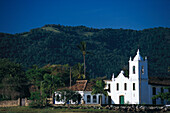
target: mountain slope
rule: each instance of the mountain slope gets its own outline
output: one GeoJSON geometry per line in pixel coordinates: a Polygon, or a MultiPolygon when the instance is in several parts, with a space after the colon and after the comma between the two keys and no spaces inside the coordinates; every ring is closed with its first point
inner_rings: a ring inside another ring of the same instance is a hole
{"type": "Polygon", "coordinates": [[[35,64],[42,66],[49,64],[66,64],[73,65],[79,62],[83,63],[83,56],[76,46],[82,41],[87,41],[87,50],[93,54],[87,55],[86,60],[87,66],[88,76],[93,77],[106,75],[110,77],[112,73],[118,74],[122,68],[128,69],[128,61],[130,56],[134,57],[138,48],[140,48],[140,52],[143,57],[146,56],[148,57],[149,69],[149,76],[169,76],[168,68],[170,64],[170,28],[159,28],[147,29],[140,31],[124,29],[96,29],[90,28],[83,26],[76,26],[76,27],[57,25],[46,25],[41,28],[33,29],[28,32],[13,35],[9,34],[0,33],[0,58],[8,58],[17,62],[22,63],[25,67],[29,67],[35,64]]]}

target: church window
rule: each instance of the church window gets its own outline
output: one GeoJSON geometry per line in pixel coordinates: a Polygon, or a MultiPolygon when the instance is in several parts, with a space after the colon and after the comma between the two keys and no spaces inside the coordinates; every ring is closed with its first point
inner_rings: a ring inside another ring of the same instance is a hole
{"type": "Polygon", "coordinates": [[[141,70],[142,74],[144,74],[144,67],[143,65],[141,70]]]}
{"type": "Polygon", "coordinates": [[[89,95],[87,95],[87,103],[90,103],[91,101],[91,96],[89,95]]]}
{"type": "Polygon", "coordinates": [[[135,66],[133,66],[133,74],[135,74],[135,66]]]}
{"type": "Polygon", "coordinates": [[[97,102],[96,95],[94,95],[93,98],[93,103],[96,103],[97,102]]]}
{"type": "MultiPolygon", "coordinates": [[[[164,99],[161,98],[161,104],[164,104],[164,99]]],[[[161,93],[164,93],[164,89],[162,87],[161,89],[161,93]]]]}
{"type": "Polygon", "coordinates": [[[153,95],[156,95],[156,88],[154,87],[152,89],[153,91],[153,95]]]}
{"type": "Polygon", "coordinates": [[[135,90],[135,83],[133,83],[133,90],[135,90]]]}
{"type": "Polygon", "coordinates": [[[117,92],[119,89],[119,83],[117,83],[117,92]]]}
{"type": "Polygon", "coordinates": [[[124,90],[127,90],[127,83],[124,83],[124,90]]]}

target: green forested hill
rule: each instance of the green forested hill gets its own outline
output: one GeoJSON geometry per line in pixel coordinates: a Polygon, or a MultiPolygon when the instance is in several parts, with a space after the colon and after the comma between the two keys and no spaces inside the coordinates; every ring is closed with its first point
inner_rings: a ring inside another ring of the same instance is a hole
{"type": "Polygon", "coordinates": [[[13,34],[8,34],[0,33],[0,58],[8,58],[14,61],[21,63],[26,67],[29,67],[35,64],[42,66],[49,64],[66,64],[73,65],[79,62],[83,63],[83,56],[76,46],[82,41],[86,41],[87,45],[87,50],[91,52],[92,54],[87,55],[86,60],[88,75],[91,77],[103,76],[108,75],[106,76],[110,77],[112,73],[118,74],[122,68],[128,69],[128,61],[130,56],[134,57],[138,48],[140,49],[140,52],[143,57],[146,56],[148,57],[149,67],[149,76],[165,76],[169,75],[168,68],[170,65],[170,28],[159,28],[147,29],[139,31],[126,29],[96,29],[90,28],[83,26],[76,26],[76,27],[56,25],[45,25],[44,27],[30,30],[30,32],[21,33],[12,35],[13,34]]]}

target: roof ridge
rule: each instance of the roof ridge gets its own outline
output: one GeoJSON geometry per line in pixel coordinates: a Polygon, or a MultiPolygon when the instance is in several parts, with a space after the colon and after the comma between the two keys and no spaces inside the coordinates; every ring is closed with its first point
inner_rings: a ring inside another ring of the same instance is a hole
{"type": "Polygon", "coordinates": [[[76,80],[76,82],[87,82],[87,80],[76,80]]]}
{"type": "Polygon", "coordinates": [[[83,90],[84,91],[85,91],[87,84],[87,82],[89,81],[85,80],[85,84],[83,90]]]}

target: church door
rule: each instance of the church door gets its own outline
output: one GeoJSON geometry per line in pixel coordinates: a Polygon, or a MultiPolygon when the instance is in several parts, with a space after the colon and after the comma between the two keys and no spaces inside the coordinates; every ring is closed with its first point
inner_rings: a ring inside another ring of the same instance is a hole
{"type": "Polygon", "coordinates": [[[124,104],[124,96],[120,96],[119,98],[119,102],[120,104],[124,104]]]}

